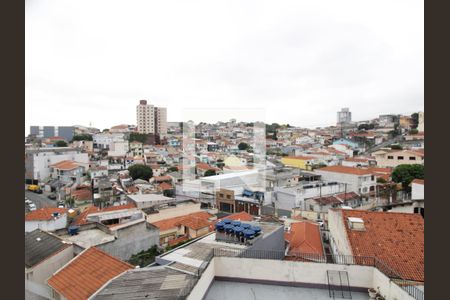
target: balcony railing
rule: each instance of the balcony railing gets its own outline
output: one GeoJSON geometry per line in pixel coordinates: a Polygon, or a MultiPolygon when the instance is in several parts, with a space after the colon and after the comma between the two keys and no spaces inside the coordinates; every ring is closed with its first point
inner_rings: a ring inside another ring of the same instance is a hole
{"type": "MultiPolygon", "coordinates": [[[[376,257],[368,256],[338,255],[331,254],[327,255],[323,255],[310,253],[296,253],[290,252],[288,257],[291,259],[305,262],[338,264],[343,265],[355,265],[375,267],[416,300],[424,300],[424,292],[420,289],[416,287],[417,283],[411,280],[404,279],[401,275],[385,263],[376,257]]],[[[265,259],[282,260],[285,256],[284,251],[259,250],[235,249],[223,249],[215,248],[213,251],[213,256],[220,257],[234,257],[258,259],[265,259]]]]}

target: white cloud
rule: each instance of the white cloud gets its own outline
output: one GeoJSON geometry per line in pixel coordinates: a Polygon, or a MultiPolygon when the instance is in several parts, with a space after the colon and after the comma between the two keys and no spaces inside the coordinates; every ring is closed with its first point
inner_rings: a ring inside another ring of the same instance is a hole
{"type": "MultiPolygon", "coordinates": [[[[139,99],[147,99],[156,105],[168,107],[169,122],[181,120],[184,108],[195,107],[266,108],[266,119],[270,122],[288,123],[303,126],[323,126],[335,123],[336,111],[343,107],[350,107],[355,119],[363,120],[385,113],[410,113],[423,109],[424,30],[422,1],[161,1],[46,1],[26,1],[26,128],[33,124],[66,125],[93,123],[96,127],[103,128],[122,123],[135,123],[135,106],[139,99]]],[[[205,121],[216,121],[220,115],[201,115],[205,121]]]]}

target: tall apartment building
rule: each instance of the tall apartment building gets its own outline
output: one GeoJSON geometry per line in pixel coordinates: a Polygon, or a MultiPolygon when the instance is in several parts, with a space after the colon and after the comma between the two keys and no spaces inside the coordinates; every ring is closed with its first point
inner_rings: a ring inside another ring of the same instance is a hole
{"type": "Polygon", "coordinates": [[[30,126],[30,134],[34,135],[38,138],[47,138],[59,136],[59,137],[63,137],[65,140],[70,141],[73,137],[75,133],[75,127],[73,126],[30,126]]]}
{"type": "Polygon", "coordinates": [[[148,134],[158,134],[162,135],[167,134],[167,109],[160,107],[155,107],[154,105],[148,104],[146,100],[140,100],[139,104],[136,109],[137,115],[137,125],[139,133],[148,134]]]}
{"type": "Polygon", "coordinates": [[[341,111],[337,112],[337,124],[347,124],[351,123],[351,113],[349,110],[349,108],[342,108],[341,111]]]}

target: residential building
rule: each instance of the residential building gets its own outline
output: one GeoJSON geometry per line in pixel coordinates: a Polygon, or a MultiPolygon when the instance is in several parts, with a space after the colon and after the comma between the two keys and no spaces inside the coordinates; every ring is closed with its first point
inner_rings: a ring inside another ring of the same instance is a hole
{"type": "Polygon", "coordinates": [[[295,259],[296,254],[310,254],[312,259],[309,259],[313,261],[316,259],[324,259],[325,255],[324,247],[322,242],[322,238],[320,230],[319,224],[307,221],[301,221],[297,222],[291,223],[288,230],[285,234],[285,238],[288,243],[286,253],[287,251],[287,260],[291,259],[295,259]]]}
{"type": "Polygon", "coordinates": [[[357,210],[331,209],[328,215],[328,224],[330,232],[330,240],[332,252],[339,255],[343,255],[369,257],[374,257],[384,262],[386,266],[398,275],[397,278],[416,282],[419,284],[424,282],[424,220],[422,216],[418,214],[399,213],[387,212],[376,212],[357,210]]]}
{"type": "Polygon", "coordinates": [[[216,207],[220,210],[218,211],[233,213],[235,212],[235,205],[234,190],[221,188],[217,191],[215,196],[216,202],[216,207]]]}
{"type": "Polygon", "coordinates": [[[127,197],[131,202],[135,204],[138,209],[143,209],[158,206],[163,204],[172,203],[176,201],[174,200],[176,199],[167,197],[161,194],[139,194],[135,195],[127,195],[127,197]]]}
{"type": "Polygon", "coordinates": [[[25,180],[36,180],[41,181],[50,177],[51,173],[51,165],[64,161],[73,161],[87,169],[89,165],[89,157],[87,153],[84,153],[80,150],[67,147],[56,147],[52,148],[31,148],[25,150],[25,180]]]}
{"type": "Polygon", "coordinates": [[[129,155],[132,152],[130,148],[130,144],[127,140],[119,141],[111,141],[107,149],[109,149],[108,152],[108,157],[117,158],[122,158],[129,155]]]}
{"type": "Polygon", "coordinates": [[[93,145],[94,149],[103,150],[110,150],[113,142],[124,142],[125,140],[125,134],[123,133],[113,133],[105,132],[107,133],[102,133],[94,134],[93,137],[93,145]]]}
{"type": "Polygon", "coordinates": [[[372,153],[372,156],[376,158],[377,166],[382,167],[391,167],[393,168],[399,165],[404,164],[424,164],[424,152],[417,150],[400,150],[382,149],[372,153]]]}
{"type": "Polygon", "coordinates": [[[368,194],[375,191],[376,184],[376,177],[370,170],[366,169],[349,167],[341,166],[330,166],[314,170],[314,173],[320,175],[324,181],[338,182],[346,185],[345,190],[347,192],[354,192],[358,194],[368,194]]]}
{"type": "Polygon", "coordinates": [[[338,125],[347,124],[351,123],[352,117],[351,118],[351,113],[349,110],[349,108],[342,108],[341,111],[337,112],[337,123],[338,125]]]}
{"type": "Polygon", "coordinates": [[[71,141],[75,133],[75,127],[71,126],[30,126],[30,134],[42,139],[43,138],[47,138],[56,137],[58,136],[63,138],[67,141],[71,141]]]}
{"type": "Polygon", "coordinates": [[[411,198],[413,200],[423,200],[424,198],[424,180],[418,179],[414,179],[411,183],[411,189],[412,193],[411,198]]]}
{"type": "Polygon", "coordinates": [[[296,186],[290,187],[276,187],[274,190],[274,196],[272,202],[273,206],[278,209],[281,209],[290,211],[294,208],[299,208],[306,210],[307,208],[305,203],[305,199],[307,199],[327,195],[331,195],[345,192],[345,185],[336,181],[306,181],[296,186]]]}
{"type": "Polygon", "coordinates": [[[56,236],[40,229],[36,229],[30,232],[25,232],[25,290],[38,298],[52,299],[52,293],[47,284],[47,279],[51,277],[53,273],[70,261],[74,256],[74,249],[73,245],[64,241],[56,236]]]}
{"type": "Polygon", "coordinates": [[[359,195],[354,192],[350,192],[346,193],[342,193],[322,196],[305,199],[305,210],[321,213],[327,213],[329,209],[334,208],[346,206],[347,207],[355,207],[359,206],[362,202],[359,195]]]}
{"type": "Polygon", "coordinates": [[[140,100],[139,104],[136,109],[137,119],[137,128],[139,133],[148,134],[154,134],[167,135],[167,112],[166,108],[158,107],[153,106],[155,105],[147,104],[147,100],[140,100]]]}
{"type": "Polygon", "coordinates": [[[379,121],[378,123],[380,127],[386,128],[392,128],[397,124],[399,123],[399,116],[397,115],[388,114],[384,115],[380,115],[379,117],[379,121]]]}
{"type": "Polygon", "coordinates": [[[419,112],[418,115],[418,125],[417,130],[420,132],[424,132],[424,112],[419,112]]]}
{"type": "Polygon", "coordinates": [[[55,273],[48,281],[48,285],[53,289],[53,299],[65,299],[69,300],[82,299],[87,299],[105,284],[117,276],[125,272],[134,268],[134,266],[118,259],[95,247],[92,247],[85,250],[66,265],[55,273]]]}
{"type": "Polygon", "coordinates": [[[146,222],[143,212],[135,208],[134,204],[126,204],[128,205],[112,206],[102,209],[92,206],[85,209],[70,226],[78,226],[77,235],[71,235],[64,231],[57,232],[63,239],[71,242],[82,248],[88,248],[94,246],[114,256],[124,260],[128,260],[133,255],[146,250],[155,245],[159,245],[159,229],[146,222]]]}
{"type": "Polygon", "coordinates": [[[202,211],[193,213],[176,217],[153,222],[152,225],[156,226],[159,230],[160,234],[160,238],[159,242],[162,247],[168,245],[171,241],[184,237],[190,239],[198,237],[204,235],[209,232],[212,224],[211,222],[216,219],[216,217],[204,211],[202,211]]]}
{"type": "Polygon", "coordinates": [[[304,170],[311,170],[313,165],[317,159],[318,158],[316,158],[312,156],[289,156],[285,157],[282,157],[281,161],[285,166],[292,167],[304,170]]]}
{"type": "Polygon", "coordinates": [[[67,222],[67,208],[48,207],[44,207],[37,210],[30,212],[25,215],[25,232],[31,232],[37,229],[48,231],[54,231],[66,228],[68,223],[67,222]]]}
{"type": "Polygon", "coordinates": [[[201,212],[200,203],[190,199],[185,200],[181,200],[176,202],[177,203],[172,203],[164,204],[146,209],[142,209],[146,215],[147,222],[152,223],[159,221],[173,218],[187,215],[192,213],[201,212]]]}
{"type": "Polygon", "coordinates": [[[143,145],[141,142],[135,141],[133,141],[129,143],[129,150],[131,154],[135,157],[135,156],[142,157],[144,156],[144,152],[143,145]]]}
{"type": "Polygon", "coordinates": [[[80,184],[81,180],[85,173],[85,167],[73,161],[69,160],[64,160],[51,165],[50,164],[51,177],[54,179],[58,179],[61,183],[65,184],[72,183],[80,184]]]}

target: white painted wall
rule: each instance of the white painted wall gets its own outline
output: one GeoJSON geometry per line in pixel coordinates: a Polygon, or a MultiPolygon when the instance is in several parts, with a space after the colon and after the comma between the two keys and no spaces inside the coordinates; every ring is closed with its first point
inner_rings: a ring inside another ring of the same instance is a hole
{"type": "Polygon", "coordinates": [[[215,262],[216,258],[213,258],[199,280],[195,286],[192,290],[187,298],[187,300],[195,300],[202,299],[214,279],[215,274],[216,276],[215,267],[215,262]]]}
{"type": "Polygon", "coordinates": [[[328,213],[328,225],[330,233],[330,239],[331,247],[333,254],[348,255],[353,255],[351,248],[350,243],[348,239],[345,226],[347,225],[343,221],[341,211],[329,210],[328,213]]]}
{"type": "Polygon", "coordinates": [[[347,192],[364,193],[362,189],[367,188],[367,194],[371,186],[375,187],[376,183],[376,175],[372,181],[371,175],[357,175],[341,173],[324,171],[320,171],[320,169],[314,171],[315,174],[321,175],[324,181],[334,181],[347,184],[347,192]]]}
{"type": "Polygon", "coordinates": [[[421,199],[419,200],[424,199],[424,185],[415,183],[412,183],[412,200],[421,199]]]}
{"type": "Polygon", "coordinates": [[[56,219],[52,219],[48,221],[25,221],[25,232],[30,232],[36,229],[40,229],[46,231],[54,231],[56,230],[65,228],[67,225],[67,214],[65,213],[59,217],[55,220],[56,219]]]}
{"type": "Polygon", "coordinates": [[[374,268],[373,275],[373,288],[379,291],[382,296],[386,299],[400,300],[405,299],[413,299],[406,291],[401,288],[382,273],[378,269],[374,268]]]}
{"type": "Polygon", "coordinates": [[[215,276],[277,281],[282,282],[294,282],[314,284],[320,284],[327,285],[327,270],[348,271],[350,286],[355,287],[369,288],[372,287],[373,277],[373,268],[368,266],[346,265],[328,264],[290,261],[254,259],[227,257],[215,257],[215,276]]]}

